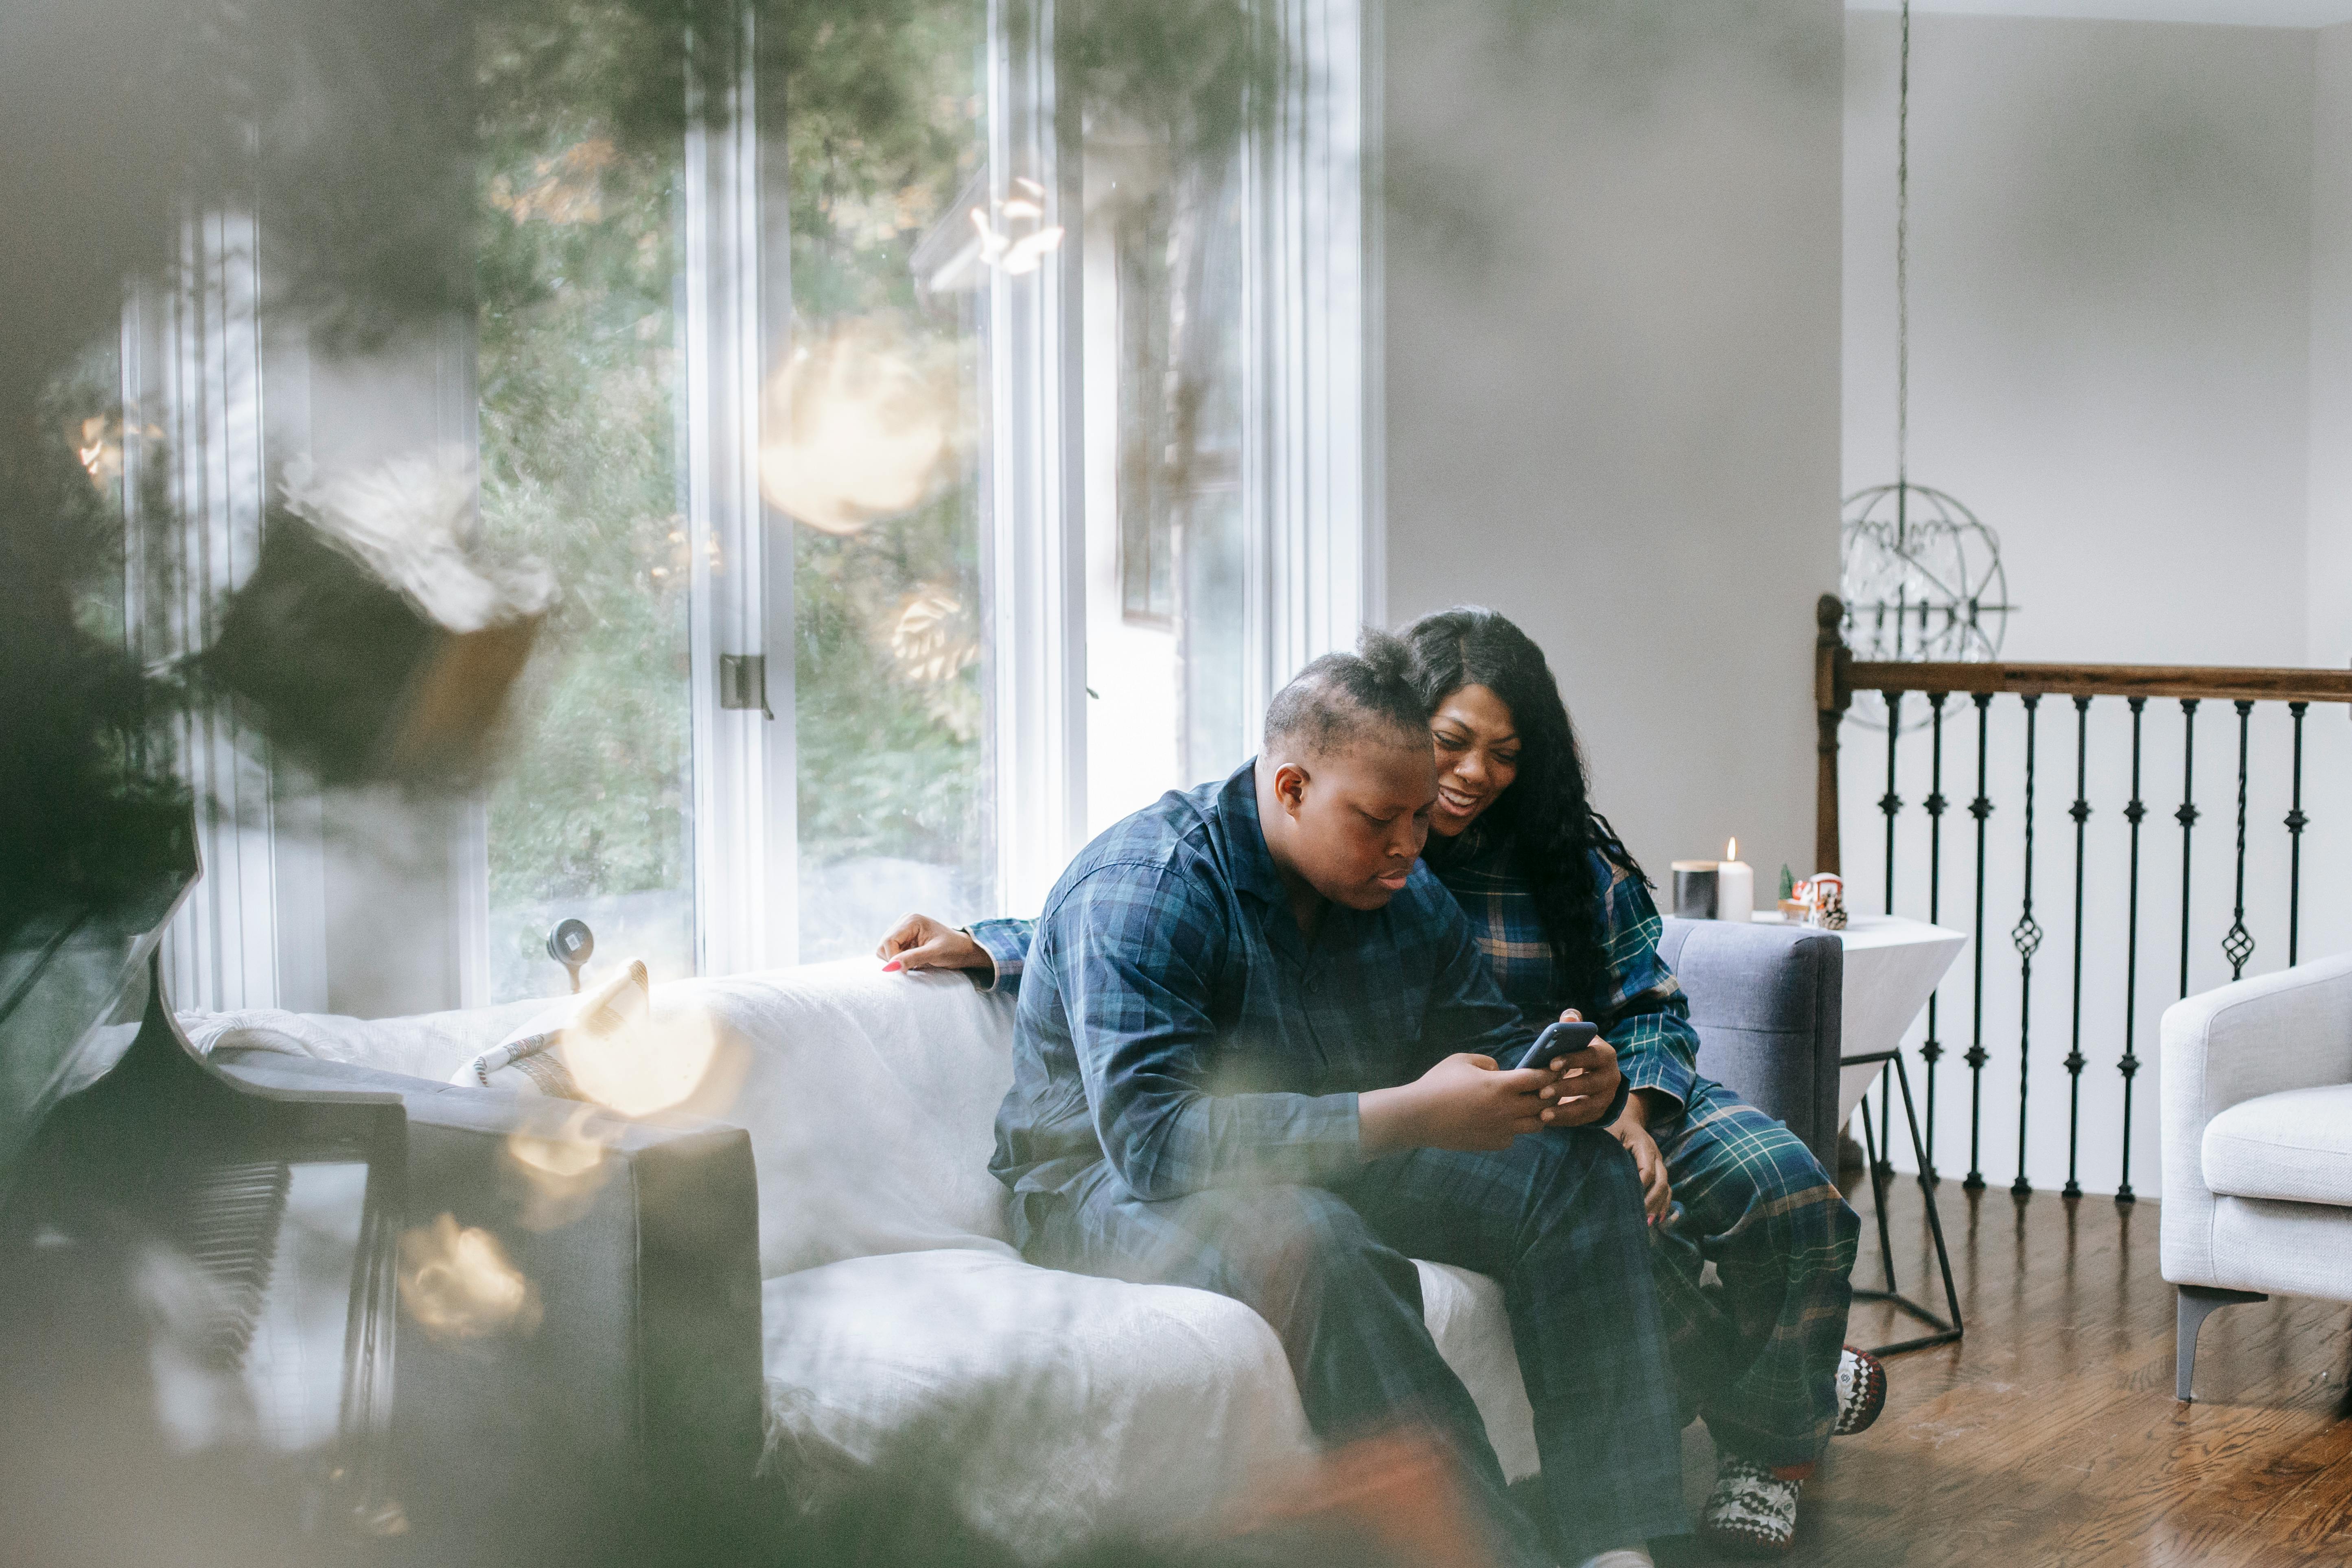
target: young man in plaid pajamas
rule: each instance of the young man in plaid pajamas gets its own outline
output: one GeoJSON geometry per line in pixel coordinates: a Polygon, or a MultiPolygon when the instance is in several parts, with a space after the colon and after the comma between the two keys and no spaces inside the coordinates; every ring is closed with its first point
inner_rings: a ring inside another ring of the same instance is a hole
{"type": "Polygon", "coordinates": [[[1273,702],[1261,756],[1223,782],[1164,797],[1089,844],[1051,891],[1027,953],[1017,1016],[1014,1084],[999,1116],[993,1171],[1013,1191],[1016,1237],[1033,1261],[1084,1272],[1214,1289],[1252,1305],[1282,1338],[1311,1425],[1331,1440],[1407,1421],[1436,1431],[1458,1455],[1494,1525],[1496,1555],[1511,1563],[1549,1562],[1540,1531],[1510,1502],[1478,1411],[1426,1331],[1413,1257],[1468,1267],[1501,1279],[1538,1436],[1550,1533],[1570,1563],[1646,1563],[1645,1539],[1684,1532],[1679,1436],[1649,1264],[1640,1184],[1629,1154],[1598,1125],[1619,1113],[1626,1093],[1609,1047],[1516,1069],[1534,1036],[1503,996],[1456,901],[1418,862],[1436,788],[1424,707],[1408,681],[1402,647],[1374,635],[1363,653],[1318,659],[1273,702]]]}

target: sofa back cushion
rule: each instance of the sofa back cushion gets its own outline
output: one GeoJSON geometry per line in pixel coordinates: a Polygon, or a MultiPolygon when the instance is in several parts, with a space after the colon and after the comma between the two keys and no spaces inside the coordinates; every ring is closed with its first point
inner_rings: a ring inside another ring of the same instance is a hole
{"type": "MultiPolygon", "coordinates": [[[[761,1278],[858,1257],[951,1247],[1011,1253],[1005,1191],[988,1173],[995,1113],[1012,1080],[1012,1005],[1008,998],[980,994],[962,975],[884,973],[868,959],[736,975],[662,983],[652,990],[653,1020],[661,1031],[704,1041],[710,1065],[694,1093],[666,1109],[742,1127],[750,1135],[758,1181],[761,1278]]],[[[456,1013],[374,1020],[278,1012],[180,1016],[199,1050],[264,1050],[363,1066],[446,1082],[454,1070],[547,1007],[547,1002],[526,1002],[456,1013]]]]}
{"type": "Polygon", "coordinates": [[[951,1247],[1010,1252],[1006,1193],[989,1173],[995,1113],[1012,1081],[1012,1003],[1006,998],[981,994],[961,974],[883,973],[873,960],[855,960],[659,987],[656,994],[690,996],[708,1007],[719,1029],[717,1093],[694,1104],[695,1110],[745,1128],[751,1137],[760,1195],[761,1274],[765,1278],[857,1257],[951,1247]]]}

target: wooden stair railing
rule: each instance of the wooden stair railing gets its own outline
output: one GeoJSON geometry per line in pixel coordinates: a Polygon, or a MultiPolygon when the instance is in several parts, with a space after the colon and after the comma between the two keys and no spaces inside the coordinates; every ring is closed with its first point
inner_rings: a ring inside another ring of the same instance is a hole
{"type": "MultiPolygon", "coordinates": [[[[2018,1170],[2011,1191],[2021,1198],[2032,1191],[2026,1168],[2033,967],[2045,933],[2035,914],[2036,723],[2044,697],[2069,699],[2074,713],[2074,829],[2071,1048],[2063,1064],[2069,1076],[2066,1195],[2078,1195],[2084,1019],[2086,824],[2095,813],[2088,795],[2089,712],[2095,699],[2121,699],[2130,709],[2130,797],[2121,815],[2129,826],[2120,1072],[2122,1155],[2117,1199],[2131,1202],[2132,1082],[2142,1063],[2136,1051],[2140,950],[2142,823],[2152,814],[2143,794],[2143,724],[2150,700],[2178,700],[2182,723],[2182,794],[2172,816],[2181,834],[2178,994],[2189,994],[2197,924],[2192,899],[2195,829],[2206,810],[2196,802],[2195,722],[2205,701],[2231,702],[2238,718],[2234,901],[2220,949],[2233,979],[2242,977],[2259,944],[2248,920],[2250,720],[2258,703],[2284,703],[2293,726],[2284,953],[2289,967],[2299,961],[2303,835],[2312,820],[2304,811],[2305,723],[2312,703],[2352,705],[2352,670],[2228,667],[1857,661],[1843,640],[1844,605],[1825,595],[1818,602],[1814,679],[1817,716],[1816,870],[1841,873],[1839,738],[1855,692],[1880,692],[1886,705],[1886,793],[1874,804],[1885,819],[1884,907],[1893,913],[1897,867],[1897,822],[1906,804],[1897,790],[1904,699],[1923,696],[1929,710],[1930,786],[1920,805],[1927,818],[1927,914],[1939,920],[1943,882],[1942,817],[1948,807],[1962,806],[1974,820],[1973,939],[1970,958],[1969,1189],[1981,1189],[1984,1069],[1991,1058],[1985,1038],[1988,821],[1996,812],[1987,765],[1990,713],[1997,697],[2015,696],[2022,708],[2021,908],[2008,935],[2018,960],[2018,1170]],[[1948,698],[1958,694],[1975,710],[1975,797],[1963,803],[1943,794],[1948,698]]],[[[1940,998],[1930,997],[1922,1047],[1927,1109],[1927,1178],[1934,1181],[1940,998]]],[[[1891,1132],[1891,1096],[1881,1092],[1880,1128],[1891,1132]]]]}
{"type": "Polygon", "coordinates": [[[1815,686],[1818,722],[1816,870],[1841,870],[1838,819],[1840,729],[1854,692],[1999,694],[2339,703],[2352,704],[2352,670],[2294,668],[2021,663],[1874,662],[1855,660],[1842,638],[1843,605],[1836,595],[1823,594],[1818,602],[1815,686]]]}

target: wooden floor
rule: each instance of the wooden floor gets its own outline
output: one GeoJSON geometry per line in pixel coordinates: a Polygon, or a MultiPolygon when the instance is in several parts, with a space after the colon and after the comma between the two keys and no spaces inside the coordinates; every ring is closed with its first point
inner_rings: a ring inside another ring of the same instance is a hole
{"type": "MultiPolygon", "coordinates": [[[[2008,1568],[2352,1563],[2352,1413],[2347,1413],[2347,1364],[2352,1361],[2352,1308],[2296,1299],[2231,1307],[2207,1321],[2193,1405],[2174,1401],[2174,1294],[2159,1275],[2158,1205],[2041,1193],[2021,1203],[2002,1186],[1971,1196],[1948,1178],[1938,1196],[1968,1328],[1963,1342],[1892,1357],[1888,1406],[1870,1432],[1837,1442],[1806,1492],[1793,1563],[1839,1568],[2008,1568]]],[[[1900,1286],[1915,1298],[1940,1303],[1916,1183],[1900,1179],[1889,1208],[1900,1286]]],[[[1918,1331],[1886,1308],[1857,1304],[1849,1340],[1867,1346],[1918,1331]]],[[[1856,1285],[1884,1284],[1864,1183],[1864,1236],[1856,1285]]],[[[1688,1454],[1694,1508],[1713,1472],[1704,1432],[1694,1427],[1688,1454]]],[[[1709,1562],[1696,1550],[1661,1553],[1661,1563],[1709,1562]]]]}

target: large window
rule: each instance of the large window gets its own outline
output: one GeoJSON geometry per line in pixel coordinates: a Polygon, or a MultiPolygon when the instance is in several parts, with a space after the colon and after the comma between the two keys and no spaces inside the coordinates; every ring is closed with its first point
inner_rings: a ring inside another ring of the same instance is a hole
{"type": "MultiPolygon", "coordinates": [[[[482,153],[478,175],[480,526],[499,544],[542,558],[554,568],[563,590],[515,701],[512,745],[487,803],[488,984],[495,1000],[536,993],[558,977],[543,949],[549,926],[568,915],[588,921],[606,952],[643,955],[658,975],[696,970],[689,556],[713,547],[687,531],[679,433],[685,414],[678,342],[680,149],[624,152],[568,74],[550,79],[530,68],[532,37],[508,38],[492,24],[478,37],[482,153]]],[[[582,5],[574,14],[580,56],[596,63],[628,33],[618,11],[582,5]]]]}
{"type": "Polygon", "coordinates": [[[983,5],[972,0],[925,0],[889,40],[887,62],[909,109],[884,119],[836,89],[852,69],[873,70],[874,55],[816,56],[794,71],[809,90],[787,94],[782,141],[789,164],[791,316],[786,363],[769,378],[761,470],[764,498],[792,531],[793,722],[796,752],[798,956],[805,962],[866,952],[889,921],[917,907],[962,921],[991,912],[982,553],[982,303],[990,264],[982,232],[1035,231],[1027,213],[987,199],[983,5]]]}
{"type": "MultiPolygon", "coordinates": [[[[663,976],[859,955],[908,909],[962,919],[1032,908],[1086,837],[1161,792],[1223,773],[1249,752],[1265,700],[1297,665],[1378,616],[1377,533],[1363,482],[1368,397],[1357,17],[1345,0],[1283,9],[1284,69],[1252,94],[1281,102],[1211,157],[1171,156],[1166,91],[1123,92],[1116,7],[1101,37],[1055,37],[1055,8],[966,0],[898,0],[883,14],[744,6],[729,27],[684,40],[685,86],[665,130],[648,132],[646,13],[624,0],[583,0],[557,34],[503,11],[474,34],[473,307],[465,318],[364,354],[257,325],[268,257],[251,218],[192,224],[184,281],[125,323],[125,399],[175,433],[157,448],[204,482],[188,548],[239,581],[271,486],[296,458],[357,467],[470,443],[488,542],[547,562],[562,588],[510,703],[506,744],[478,800],[344,802],[244,747],[197,783],[266,795],[205,831],[208,887],[173,940],[227,979],[178,981],[184,1004],[428,1010],[561,989],[545,933],[562,917],[589,921],[601,962],[642,955],[663,976]]],[[[1229,39],[1263,29],[1238,9],[1225,17],[1229,39]]]]}
{"type": "Polygon", "coordinates": [[[1165,791],[1223,774],[1253,750],[1244,691],[1253,518],[1244,489],[1245,381],[1243,329],[1245,170],[1238,166],[1187,170],[1172,165],[1161,145],[1106,116],[1090,131],[1086,150],[1087,398],[1089,474],[1087,546],[1088,825],[1097,831],[1165,791]]]}

